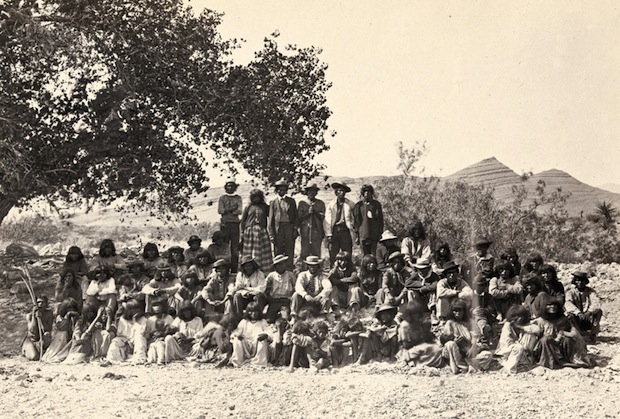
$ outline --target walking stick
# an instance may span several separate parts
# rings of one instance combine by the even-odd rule
[[[31,277],[25,263],[21,269],[23,274],[21,278],[25,285],[30,295],[33,305],[33,307],[37,307],[35,295]],[[39,333],[39,347],[40,345],[39,354],[39,363],[43,355],[43,337],[44,331],[40,319],[37,319],[35,315],[35,321],[36,321]]]

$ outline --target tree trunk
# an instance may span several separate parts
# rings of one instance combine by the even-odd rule
[[[4,219],[8,214],[10,210],[14,207],[16,203],[15,200],[8,197],[6,195],[0,194],[0,225],[1,225]]]

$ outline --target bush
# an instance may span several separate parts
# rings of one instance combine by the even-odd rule
[[[59,223],[48,218],[38,215],[34,215],[22,218],[17,222],[3,223],[0,227],[0,236],[6,241],[30,243],[35,245],[59,242],[72,227],[72,224],[68,222]]]

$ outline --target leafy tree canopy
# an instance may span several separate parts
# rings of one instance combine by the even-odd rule
[[[314,162],[315,155],[328,149],[325,139],[330,111],[326,104],[326,93],[330,86],[325,77],[326,65],[319,60],[320,49],[289,46],[280,51],[274,35],[265,39],[264,47],[247,66],[234,65],[229,55],[238,45],[236,40],[223,40],[217,31],[222,15],[208,9],[197,15],[179,0],[7,0],[0,7],[0,222],[13,206],[23,205],[36,196],[76,204],[100,202],[106,205],[119,198],[127,199],[132,208],[149,208],[160,216],[182,213],[191,207],[190,196],[208,191],[206,149],[218,158],[211,166],[234,173],[239,166],[267,184],[283,176],[298,185],[317,174],[323,168]]]

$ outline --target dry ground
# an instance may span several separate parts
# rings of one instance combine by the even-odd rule
[[[209,365],[182,363],[162,367],[121,365],[104,367],[96,363],[80,366],[51,365],[25,361],[15,354],[15,344],[9,345],[5,331],[14,329],[20,317],[0,318],[4,358],[0,359],[0,417],[14,418],[35,416],[72,418],[97,417],[173,418],[266,417],[350,417],[539,418],[599,418],[620,416],[620,356],[618,343],[620,338],[620,266],[598,267],[599,275],[592,283],[603,298],[604,319],[599,344],[589,347],[601,366],[591,370],[566,369],[557,371],[537,369],[514,376],[507,376],[497,371],[480,374],[452,376],[447,369],[399,370],[397,366],[388,364],[373,364],[361,367],[349,367],[312,374],[305,369],[289,373],[281,369],[224,368],[216,369]],[[13,299],[6,297],[7,289],[1,289],[0,298],[18,308]]]

